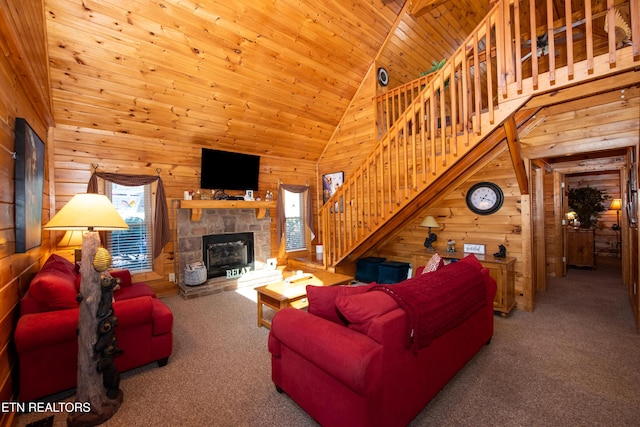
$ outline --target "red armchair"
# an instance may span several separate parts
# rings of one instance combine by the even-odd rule
[[[78,350],[76,332],[79,315],[79,305],[76,299],[80,280],[73,264],[61,257],[53,254],[32,281],[28,291],[21,301],[21,316],[18,321],[14,338],[19,360],[20,396],[21,401],[28,401],[76,387]],[[158,299],[152,289],[146,283],[132,283],[129,270],[114,270],[109,273],[121,279],[120,289],[114,292],[113,310],[118,319],[118,324],[115,332],[119,347],[125,351],[113,360],[117,368],[121,372],[156,361],[159,366],[165,366],[172,351],[172,335],[173,315],[170,309]]]
[[[461,269],[472,270],[474,289],[481,287],[480,307],[463,314],[447,331],[441,328],[441,308],[450,309],[451,302],[444,303],[444,307],[434,307],[438,332],[427,345],[417,350],[409,346],[410,317],[389,294],[368,286],[346,287],[307,288],[309,303],[308,312],[288,308],[275,313],[269,337],[268,348],[272,355],[272,378],[278,391],[283,391],[311,416],[323,426],[378,427],[406,426],[454,375],[491,339],[493,332],[493,300],[497,286],[486,269],[479,273],[480,264],[473,268],[460,263],[405,281],[420,288],[439,278],[438,286],[456,286],[454,275],[463,281],[467,273],[459,274]]]

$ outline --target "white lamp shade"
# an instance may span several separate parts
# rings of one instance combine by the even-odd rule
[[[44,227],[45,230],[90,230],[99,231],[128,229],[128,226],[119,214],[111,202],[105,195],[89,193],[81,193],[74,196]]]
[[[421,222],[420,226],[422,227],[426,227],[435,228],[439,227],[439,225],[433,216],[428,216]]]

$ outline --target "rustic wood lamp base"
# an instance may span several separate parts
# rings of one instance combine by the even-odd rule
[[[116,398],[104,400],[101,408],[94,408],[89,412],[74,412],[70,414],[67,419],[67,426],[72,427],[88,427],[100,425],[110,419],[118,410],[123,401],[123,393],[120,389]]]

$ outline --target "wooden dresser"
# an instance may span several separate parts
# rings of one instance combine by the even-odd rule
[[[506,317],[516,305],[515,294],[515,264],[516,258],[512,257],[500,258],[496,258],[491,255],[479,255],[475,255],[483,266],[489,269],[491,277],[497,282],[497,290],[494,302],[494,310],[500,313],[502,317]],[[413,255],[412,260],[412,267],[414,274],[418,267],[426,264],[434,253],[420,252]],[[448,253],[438,253],[446,260],[459,260],[469,254],[460,252]]]
[[[595,267],[595,229],[577,229],[569,228],[567,231],[567,265],[582,267]]]

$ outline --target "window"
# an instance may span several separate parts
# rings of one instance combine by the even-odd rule
[[[129,226],[129,230],[115,231],[107,233],[107,247],[112,256],[112,267],[129,269],[133,273],[147,272],[153,270],[152,239],[152,218],[151,185],[131,186],[125,186],[113,183],[107,182],[106,189],[107,195],[111,200],[115,208]]]
[[[306,235],[306,226],[304,218],[304,201],[303,197],[305,193],[293,193],[284,189],[284,196],[285,216],[286,220],[285,225],[286,247],[286,252],[307,250]]]

